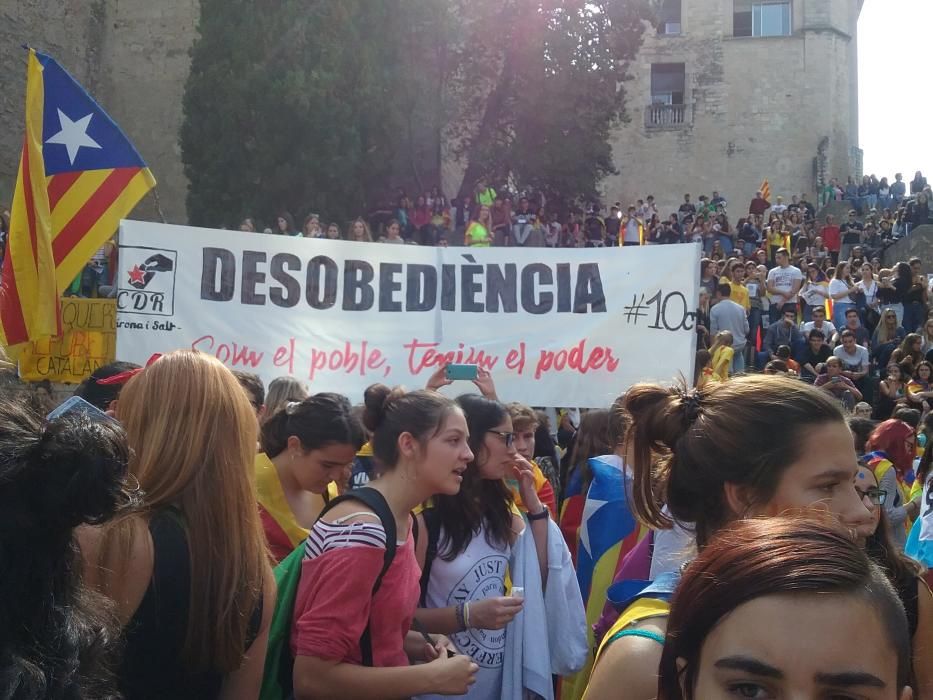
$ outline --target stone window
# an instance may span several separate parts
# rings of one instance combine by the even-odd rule
[[[656,63],[651,65],[651,105],[684,105],[685,81],[685,63]]]
[[[789,36],[792,32],[791,15],[791,0],[734,0],[734,36],[741,37]]]
[[[661,35],[680,35],[682,32],[682,0],[660,0],[658,8],[658,33]]]

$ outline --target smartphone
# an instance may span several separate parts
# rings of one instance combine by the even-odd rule
[[[478,376],[478,366],[474,364],[451,364],[446,367],[445,374],[447,380],[475,380]]]
[[[116,420],[92,404],[80,397],[72,396],[61,404],[46,416],[46,420],[51,422],[68,414],[72,413],[87,416],[92,422],[116,422]]]

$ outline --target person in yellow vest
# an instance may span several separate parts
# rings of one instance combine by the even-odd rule
[[[341,395],[330,393],[318,393],[298,402],[290,402],[262,425],[260,439],[262,451],[255,456],[256,482],[261,518],[269,547],[276,562],[284,559],[308,536],[308,532],[328,500],[336,496],[339,490],[334,482],[346,484],[356,454],[364,441],[364,432],[347,399]]]
[[[474,199],[475,204],[482,206],[491,207],[498,194],[495,189],[487,185],[486,181],[481,178],[477,183],[475,190]]]
[[[491,247],[493,240],[491,222],[491,215],[489,206],[482,204],[479,208],[476,218],[471,220],[464,234],[464,242],[467,247]]]
[[[834,514],[844,526],[861,533],[874,527],[870,504],[853,489],[858,467],[852,437],[839,404],[826,394],[798,380],[776,376],[746,375],[700,390],[644,384],[634,386],[625,395],[624,408],[632,417],[627,443],[632,452],[633,508],[641,523],[666,532],[680,522],[693,531],[700,550],[737,519],[804,509],[818,504],[821,511]],[[682,546],[668,552],[660,551],[656,542],[654,550],[644,550],[654,586],[618,601],[619,616],[601,640],[585,700],[616,699],[624,687],[626,700],[654,700],[658,691],[657,673],[666,631],[670,595],[685,561]]]

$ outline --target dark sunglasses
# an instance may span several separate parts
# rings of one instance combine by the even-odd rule
[[[513,445],[515,436],[515,432],[506,432],[491,430],[486,431],[497,435],[504,440],[506,447],[509,448]]]

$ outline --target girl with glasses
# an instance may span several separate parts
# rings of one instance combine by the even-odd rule
[[[883,422],[874,430],[867,443],[866,463],[873,471],[881,489],[887,492],[888,496],[884,506],[887,517],[891,524],[892,538],[899,549],[903,549],[910,523],[918,515],[920,504],[919,498],[911,498],[909,482],[912,482],[913,461],[916,453],[916,436],[911,426],[900,420],[892,419]]]
[[[526,527],[526,522],[514,504],[506,479],[517,480],[521,498],[528,510],[528,521],[537,549],[542,581],[546,580],[547,556],[548,512],[536,493],[532,465],[516,452],[511,417],[506,407],[497,401],[469,393],[455,400],[466,418],[472,460],[459,471],[462,481],[459,493],[435,495],[432,504],[417,516],[416,550],[422,569],[422,593],[417,618],[428,632],[448,635],[461,652],[471,656],[479,667],[475,684],[463,698],[499,698],[502,691],[504,654],[507,643],[505,628],[523,608],[523,597],[509,597],[506,578],[513,546]]]
[[[891,494],[881,488],[873,470],[867,466],[861,465],[858,471],[855,484],[856,490],[871,513],[872,519],[864,528],[857,532],[858,541],[872,560],[882,568],[895,588],[906,612],[912,649],[913,687],[917,698],[929,697],[933,691],[933,595],[922,575],[923,569],[915,560],[903,554],[891,538],[891,531],[884,507]]]

